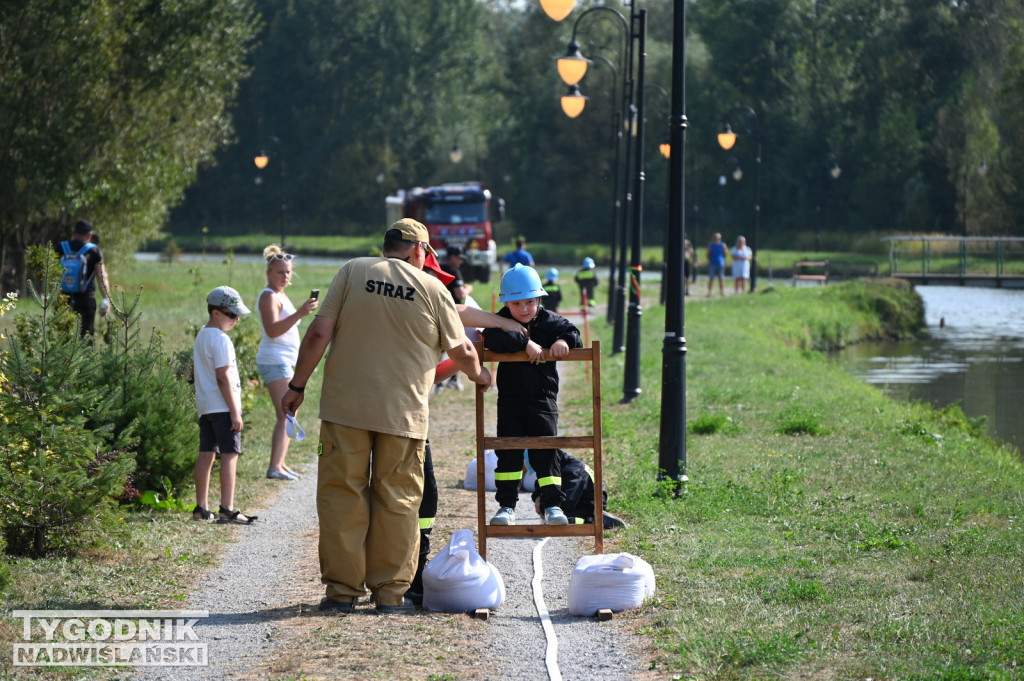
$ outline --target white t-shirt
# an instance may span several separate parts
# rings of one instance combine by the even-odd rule
[[[228,335],[219,329],[204,326],[199,331],[196,337],[193,350],[194,377],[197,411],[201,415],[231,411],[218,386],[215,369],[228,366],[228,377],[234,394],[240,405],[241,393],[240,379],[233,344]]]
[[[283,365],[294,367],[297,359],[300,342],[300,336],[297,324],[293,325],[289,330],[277,337],[271,339],[263,325],[262,314],[259,315],[262,332],[262,339],[256,355],[256,363],[267,365]],[[260,295],[268,294],[273,297],[275,305],[281,305],[282,314],[278,317],[286,317],[295,313],[296,309],[289,299],[283,292],[279,294],[269,288],[265,288]]]

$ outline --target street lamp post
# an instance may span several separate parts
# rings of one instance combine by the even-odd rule
[[[612,168],[613,180],[613,200],[612,223],[610,233],[610,277],[606,318],[609,324],[614,324],[617,295],[617,289],[614,283],[618,249],[618,234],[625,229],[622,210],[621,189],[621,168],[622,111],[613,106],[618,98],[618,70],[612,61],[602,55],[594,55],[593,59],[602,61],[610,68],[613,75],[612,88],[613,113],[611,145],[614,150],[614,159]],[[558,59],[558,71],[564,82],[571,83],[569,93],[561,98],[563,112],[571,118],[577,117],[582,111],[582,107],[577,105],[577,99],[581,98],[584,107],[587,99],[579,91],[577,83],[585,76],[586,67],[591,61],[580,53],[579,44],[574,40],[569,43],[566,55]],[[623,107],[628,106],[628,102],[624,102]]]
[[[272,141],[277,145],[279,153],[279,185],[280,217],[281,248],[284,249],[285,245],[285,215],[286,209],[284,179],[285,177],[285,166],[283,152],[283,146],[279,138],[271,135],[268,139]],[[269,155],[262,151],[259,155],[254,158],[254,164],[260,171],[268,166],[270,161]]]
[[[679,496],[686,481],[686,343],[684,333],[685,311],[685,291],[684,270],[686,232],[685,217],[685,134],[688,124],[685,112],[685,82],[686,0],[674,0],[671,111],[669,122],[671,153],[669,160],[669,245],[666,257],[666,273],[668,284],[666,293],[665,326],[662,353],[662,393],[659,440],[659,470],[658,479],[671,485],[672,496]]]
[[[719,145],[726,150],[730,150],[736,142],[736,135],[732,130],[730,120],[735,116],[739,116],[738,120],[741,131],[748,136],[755,145],[756,153],[754,158],[755,166],[755,193],[753,231],[751,242],[752,256],[751,260],[750,293],[754,292],[756,288],[758,247],[758,234],[760,207],[760,192],[762,153],[761,141],[758,128],[758,120],[754,111],[749,107],[738,106],[730,110],[723,119],[723,130],[718,136]]]
[[[623,49],[621,53],[623,64],[623,117],[629,130],[635,132],[635,118],[637,111],[633,101],[637,91],[633,79],[633,43],[636,14],[631,4],[631,17],[629,21],[617,10],[604,6],[591,7],[580,14],[574,23],[573,33],[566,55],[557,60],[559,75],[569,87],[568,93],[562,97],[562,109],[571,118],[578,116],[586,105],[586,98],[580,93],[578,84],[583,78],[591,61],[581,54],[577,40],[580,23],[584,18],[594,12],[603,12],[605,17],[615,20],[623,30]],[[618,282],[617,286],[610,284],[608,317],[613,324],[612,355],[625,350],[624,340],[626,285],[626,251],[629,226],[627,222],[631,213],[635,216],[635,210],[629,210],[637,196],[627,188],[620,219],[615,219],[612,238],[614,243],[615,231],[619,234]],[[549,17],[557,21],[564,19],[571,12],[576,0],[542,0],[542,6]],[[635,141],[633,134],[626,135],[626,166],[624,175],[629,178],[631,170],[629,166]],[[622,207],[618,197],[620,192],[616,189],[615,211]],[[615,278],[614,246],[610,279]]]
[[[644,107],[647,17],[647,9],[639,11],[638,39],[637,80],[636,95],[637,103],[635,157],[635,194],[633,208],[633,220],[629,296],[630,303],[628,316],[623,394],[622,403],[629,403],[641,393],[640,382],[641,320],[642,315],[641,292],[643,204],[645,178],[644,165],[644,144],[645,134]]]

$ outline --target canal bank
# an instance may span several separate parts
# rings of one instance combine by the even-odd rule
[[[915,289],[924,302],[926,327],[919,337],[907,340],[857,344],[838,351],[832,358],[860,378],[898,399],[923,401],[939,408],[958,403],[969,418],[985,418],[989,434],[1024,450],[1024,420],[1020,416],[1020,408],[1024,401],[1024,291],[948,286],[920,286]]]

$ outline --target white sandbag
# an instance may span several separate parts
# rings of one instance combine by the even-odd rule
[[[615,613],[640,607],[644,600],[655,593],[655,579],[652,567],[642,558],[626,553],[583,556],[579,559],[570,578],[568,600],[570,614],[577,616],[593,616],[601,609],[609,609]]]
[[[536,486],[537,479],[537,475],[532,469],[528,469],[524,474],[521,483],[523,491],[528,492],[533,492]]]
[[[496,491],[495,480],[495,471],[497,463],[497,457],[495,451],[488,449],[485,453],[485,490],[490,491]],[[477,490],[477,458],[474,456],[467,466],[464,482],[464,488],[470,490]]]
[[[496,491],[495,478],[495,471],[497,464],[497,456],[494,450],[485,450],[485,491]],[[468,463],[464,480],[464,488],[468,490],[477,490],[477,458],[475,457]],[[536,485],[537,474],[529,468],[524,475],[522,482],[523,491],[532,492]]]
[[[454,613],[470,612],[480,608],[497,609],[504,600],[505,588],[502,577],[496,568],[485,561],[476,550],[472,530],[463,529],[454,532],[450,541],[437,555],[428,562],[423,571],[423,608],[435,611]]]

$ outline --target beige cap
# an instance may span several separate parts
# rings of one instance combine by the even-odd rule
[[[397,221],[390,226],[388,231],[397,230],[402,233],[402,238],[406,241],[418,242],[423,243],[428,251],[436,257],[436,253],[430,245],[430,239],[429,234],[425,226],[421,223],[411,218],[404,218]]]

